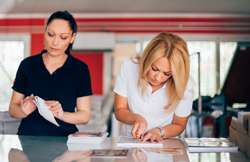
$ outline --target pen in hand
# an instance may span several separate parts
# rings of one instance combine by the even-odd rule
[[[138,135],[137,133],[136,139],[137,137],[137,142],[141,142],[142,136],[143,135]]]

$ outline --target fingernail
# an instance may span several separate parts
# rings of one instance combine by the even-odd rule
[[[143,140],[140,141],[143,142]]]
[[[138,133],[135,134],[138,135]]]
[[[143,134],[139,135],[142,136],[142,135]]]

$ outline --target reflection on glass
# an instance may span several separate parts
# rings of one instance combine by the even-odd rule
[[[190,55],[190,74],[194,79],[197,85],[198,83],[198,58],[197,54],[194,53],[199,52],[200,52],[200,56],[201,60],[200,65],[201,83],[201,95],[204,96],[208,95],[209,96],[214,96],[214,95],[216,91],[216,78],[215,71],[216,73],[215,66],[215,61],[216,43],[212,41],[188,41],[187,44]],[[198,93],[195,93],[194,99],[198,98]]]
[[[231,162],[230,157],[230,153],[188,153],[189,158],[190,162]]]
[[[237,42],[220,42],[220,87],[221,89],[224,83],[225,78],[230,67],[229,67],[235,51],[237,46]]]
[[[90,156],[92,151],[90,150],[88,151],[68,151],[64,152],[61,156],[57,157],[54,161],[53,159],[53,162],[72,162],[70,161],[79,162],[90,162],[91,160],[91,158],[87,157],[83,157],[86,156]]]
[[[63,154],[67,149],[66,140],[67,142],[67,137],[51,136],[15,136],[14,135],[10,136],[11,139],[15,139],[13,137],[17,138],[20,142],[21,146],[22,149],[18,149],[12,146],[12,148],[7,149],[9,156],[6,158],[10,160],[15,159],[17,158],[15,157],[20,157],[20,159],[23,159],[31,161],[40,162],[48,161],[52,161]],[[3,162],[8,161],[7,159]]]
[[[161,161],[174,162],[173,157],[174,156],[170,153],[171,154],[161,154],[160,151],[163,148],[149,148],[145,147],[143,148],[132,148],[131,152],[132,160],[132,161],[141,162],[150,162]]]
[[[164,148],[141,147],[135,148],[131,148],[129,151],[127,158],[115,159],[115,162],[132,162],[130,161],[139,162],[156,162],[160,161],[173,162],[189,162],[189,160],[187,154],[186,149],[181,140],[176,138],[177,139],[165,139],[164,142]]]
[[[158,148],[143,148],[142,151],[144,151],[147,157],[148,161],[148,162],[159,161],[165,161],[163,160],[170,162],[174,162],[173,156],[175,155],[171,154],[163,154],[159,153],[160,151],[160,149]]]
[[[8,156],[7,156],[9,152],[10,149],[13,148],[17,149],[22,150],[22,148],[19,140],[17,136],[7,135],[0,135],[0,162],[7,162],[8,160]]]
[[[18,149],[12,148],[11,148],[8,155],[9,159],[9,162],[30,162],[30,161],[24,152]]]

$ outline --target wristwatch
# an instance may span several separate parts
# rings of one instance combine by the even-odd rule
[[[161,133],[161,138],[165,137],[164,136],[164,130],[162,128],[158,127],[156,127],[160,129]]]

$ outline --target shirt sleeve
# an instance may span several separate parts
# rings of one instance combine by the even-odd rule
[[[23,60],[20,64],[18,68],[14,82],[12,88],[13,90],[22,94],[25,94],[26,86],[27,79],[25,75],[27,61]]]
[[[123,61],[121,65],[117,76],[116,79],[114,90],[114,92],[120,95],[120,96],[127,97],[127,84],[129,76],[129,63],[131,60],[129,59],[127,59]]]
[[[184,93],[184,97],[183,98],[180,102],[177,108],[176,109],[175,114],[180,117],[185,117],[191,114],[192,107],[193,103],[194,91],[194,83],[192,79],[190,78],[189,77],[188,83],[186,89]]]
[[[93,94],[92,91],[91,84],[91,80],[89,70],[87,64],[84,72],[80,83],[76,91],[76,96],[79,97],[89,96]]]

